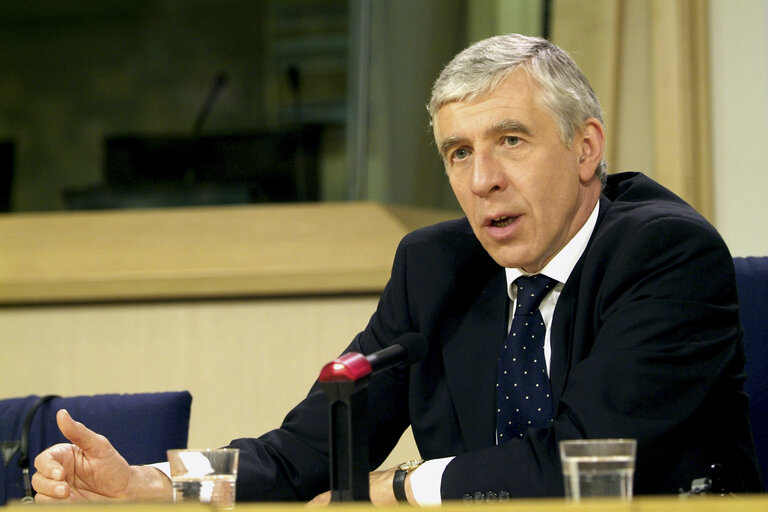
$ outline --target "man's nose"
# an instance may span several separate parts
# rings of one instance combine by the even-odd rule
[[[507,185],[506,178],[502,164],[492,154],[476,152],[474,156],[474,166],[472,172],[471,188],[473,193],[481,197],[485,197],[496,191],[500,191],[505,189]]]

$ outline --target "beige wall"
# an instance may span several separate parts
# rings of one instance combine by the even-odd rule
[[[712,106],[715,209],[715,223],[734,254],[739,256],[768,255],[768,235],[766,227],[768,216],[768,158],[766,151],[768,136],[768,4],[765,0],[710,0],[710,33],[712,64]]]

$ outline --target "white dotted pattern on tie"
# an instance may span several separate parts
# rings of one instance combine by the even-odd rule
[[[530,287],[519,279],[518,286],[518,299],[514,318],[508,339],[510,340],[517,337],[518,332],[527,332],[532,344],[530,348],[535,355],[525,363],[528,369],[516,368],[519,363],[517,356],[507,357],[507,353],[516,351],[513,341],[505,343],[499,362],[499,379],[505,382],[503,391],[497,382],[497,403],[498,425],[507,425],[512,427],[516,417],[518,420],[512,430],[496,427],[501,442],[506,436],[515,435],[519,437],[525,436],[522,431],[525,426],[533,426],[534,420],[538,426],[552,421],[551,414],[551,404],[544,408],[536,404],[528,410],[526,418],[519,418],[520,408],[515,406],[513,415],[511,407],[502,407],[502,403],[509,403],[512,394],[515,402],[522,400],[526,402],[541,402],[545,395],[547,403],[550,398],[549,385],[543,358],[543,349],[545,328],[544,322],[540,320],[532,325],[528,318],[540,315],[538,308],[541,301],[549,292],[554,285],[553,280],[544,277],[544,282],[534,283],[539,276],[533,276],[531,286],[533,293],[526,289]],[[516,375],[524,378],[526,386],[530,391],[543,392],[546,384],[546,393],[537,396],[536,400],[532,400],[532,395],[520,387]],[[529,370],[534,368],[541,371],[536,373],[541,377],[529,376]],[[519,347],[523,354],[529,352],[528,343]],[[514,398],[513,389],[519,398]],[[515,381],[508,381],[510,376]],[[537,291],[537,287],[542,289]]]

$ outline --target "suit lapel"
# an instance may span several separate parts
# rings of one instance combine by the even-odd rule
[[[566,378],[570,365],[571,347],[576,301],[576,294],[578,287],[578,276],[581,272],[583,256],[566,282],[557,303],[552,322],[550,337],[551,350],[550,373],[550,383],[553,395],[553,404],[557,405],[566,383]]]
[[[505,288],[504,270],[500,270],[488,283],[453,334],[446,336],[443,348],[446,378],[467,450],[495,443],[495,390],[498,356],[506,334],[508,299]]]
[[[603,219],[612,202],[602,194],[600,201],[600,208],[597,222],[588,244],[565,284],[556,305],[553,318],[550,337],[551,348],[550,375],[550,382],[553,395],[553,404],[557,404],[564,390],[571,364],[571,360],[575,338],[575,318],[580,283],[585,261]]]

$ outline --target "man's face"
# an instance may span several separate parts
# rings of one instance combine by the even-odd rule
[[[478,239],[496,262],[505,267],[522,268],[529,272],[538,272],[557,254],[584,224],[599,197],[600,183],[594,172],[596,165],[595,150],[602,154],[602,128],[597,120],[591,120],[585,124],[586,129],[577,133],[569,148],[560,139],[554,119],[548,111],[538,105],[534,95],[537,86],[521,68],[510,74],[497,89],[470,102],[447,103],[438,110],[434,125],[435,136],[452,188]]]

